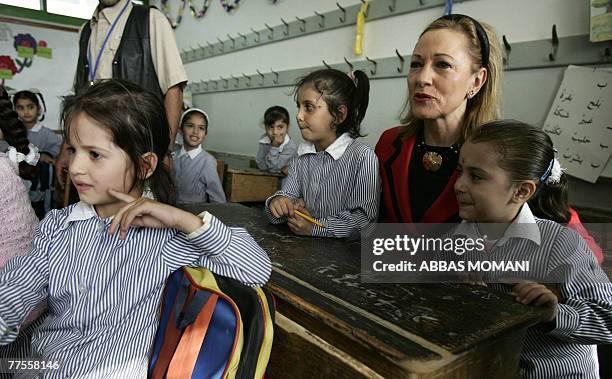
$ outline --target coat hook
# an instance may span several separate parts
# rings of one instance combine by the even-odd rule
[[[250,28],[252,32],[256,35],[256,37],[254,41],[256,42],[254,43],[259,43],[260,41],[260,32],[258,31],[256,31],[252,28]]]
[[[224,52],[224,41],[222,40],[218,37],[217,40],[219,41],[220,45],[220,52]]]
[[[556,59],[557,52],[559,43],[559,41],[556,28],[556,24],[553,24],[552,31],[552,46],[551,53],[549,53],[549,60],[551,61],[555,61]]]
[[[371,75],[376,75],[377,69],[377,62],[375,60],[371,59],[370,58],[366,56],[366,60],[374,64],[374,68],[370,70]]]
[[[419,2],[420,6],[424,6],[425,5],[425,1],[423,0],[419,0]]]
[[[401,66],[397,67],[397,72],[399,73],[403,72],[404,66],[404,60],[405,60],[399,52],[398,49],[395,49],[396,54],[398,57],[400,61],[400,65]]]
[[[301,32],[305,32],[306,30],[306,21],[296,16],[296,19],[300,22],[301,22],[302,26],[301,24],[300,29]]]
[[[206,41],[207,46],[210,48],[211,55],[214,55],[214,46],[208,41]]]
[[[502,35],[503,43],[505,49],[506,55],[503,59],[503,63],[505,64],[508,62],[510,54],[512,49],[511,46],[507,40],[506,35]]]
[[[324,28],[325,26],[325,15],[318,13],[320,12],[314,11],[315,15],[319,16],[321,20],[320,21],[318,24],[318,25],[320,28]]]
[[[610,47],[606,47],[604,50],[604,57],[609,58],[610,58],[611,54]]]
[[[342,15],[339,19],[341,23],[345,23],[346,21],[346,9],[341,6],[337,1],[336,3],[337,7],[341,10],[342,14]]]
[[[223,82],[224,80],[223,88],[227,89],[228,87],[228,85],[229,79],[226,79],[221,76],[220,77],[220,78]]]
[[[265,75],[258,70],[260,69],[256,69],[256,71],[261,77],[261,85],[263,85],[265,80]]]
[[[247,40],[247,36],[238,32],[238,36],[239,36],[244,40],[241,43],[241,44],[243,47],[246,46]]]
[[[328,69],[332,69],[332,67],[328,64],[324,61],[326,60],[322,60],[322,62],[326,68],[327,67]]]
[[[364,13],[365,18],[366,17],[368,16],[369,8],[369,6]],[[367,2],[365,0],[361,0],[361,3],[364,4]]]
[[[275,75],[275,79],[273,79],[273,83],[275,84],[279,84],[278,83],[279,74],[276,72],[271,68],[271,73]]]
[[[227,36],[230,40],[232,43],[232,44],[231,48],[234,49],[235,47],[235,38],[233,37],[228,33]]]
[[[351,71],[355,70],[354,69],[354,68],[353,64],[348,61],[346,57],[344,57],[344,60],[350,68]]]
[[[274,29],[271,27],[266,23],[264,23],[265,26],[270,32],[268,36],[268,39],[271,40],[274,38]]]
[[[215,85],[214,87],[214,90],[217,90],[218,88],[218,81],[215,80],[213,81]]]
[[[236,80],[235,85],[234,83],[234,88],[238,88],[239,84],[239,78],[234,76],[232,73],[231,78]]]
[[[251,86],[251,76],[245,75],[247,74],[242,73],[242,76],[247,80],[246,84],[248,88],[249,87]]]
[[[389,5],[388,10],[389,8],[389,12],[395,12],[396,7],[397,3],[397,0],[391,0],[391,5]]]
[[[209,87],[209,81],[205,81],[207,82],[204,82],[205,86],[205,90],[208,91]]]
[[[289,35],[289,24],[282,18],[281,17],[281,21],[284,25],[285,27],[285,31],[284,29],[283,33],[286,37],[287,36]]]

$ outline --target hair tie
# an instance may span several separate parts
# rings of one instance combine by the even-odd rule
[[[347,73],[348,77],[351,79],[355,86],[356,88],[357,86],[357,82],[358,80],[355,75],[355,71],[351,71]]]
[[[24,161],[31,166],[35,166],[38,162],[40,155],[37,147],[30,143],[28,146],[30,152],[26,155],[17,151],[15,147],[9,146],[7,153],[8,158],[12,161],[17,164]]]
[[[547,184],[555,184],[559,183],[562,174],[565,169],[561,167],[560,162],[554,157],[550,162],[544,174],[540,178],[540,182]]]

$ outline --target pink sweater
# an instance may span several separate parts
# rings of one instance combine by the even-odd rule
[[[35,231],[38,224],[38,220],[31,206],[27,191],[25,186],[18,174],[18,168],[16,164],[10,160],[4,153],[0,153],[0,271],[12,257],[19,255],[25,255],[30,251]],[[27,324],[32,321],[44,310],[45,306],[41,305],[30,314],[24,324]]]
[[[38,220],[31,206],[27,191],[21,179],[18,175],[18,167],[4,154],[0,152],[0,264],[0,268],[4,267],[9,259],[17,255],[24,255],[29,252],[34,235],[34,231],[38,224]]]

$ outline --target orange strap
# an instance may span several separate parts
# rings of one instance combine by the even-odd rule
[[[212,294],[202,310],[198,315],[194,323],[188,326],[185,331],[170,363],[167,374],[167,379],[176,379],[191,378],[200,351],[218,299],[218,294]]]
[[[176,326],[175,321],[176,315],[174,306],[172,306],[165,332],[164,339],[159,356],[154,368],[151,379],[163,379],[167,369],[174,355],[177,346],[181,337],[181,331]],[[189,287],[189,293],[184,304],[188,304],[195,292],[195,289]]]

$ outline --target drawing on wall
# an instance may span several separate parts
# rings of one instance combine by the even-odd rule
[[[591,17],[590,26],[590,42],[596,42],[611,40],[612,38],[612,0],[590,0]]]
[[[558,158],[562,166],[567,169],[566,173],[575,177],[594,183],[603,172],[610,159],[612,151],[612,72],[600,69],[575,66],[568,66],[563,79],[544,124],[543,129],[551,138],[558,153]]]
[[[52,59],[52,49],[47,46],[47,42],[43,40],[38,41],[29,33],[19,33],[13,37],[13,47],[16,53],[16,57],[5,55],[0,55],[0,85],[4,85],[6,79],[12,79],[14,75],[20,73],[26,68],[31,67],[35,56],[48,59]],[[3,25],[4,34],[12,35],[12,31],[7,25]]]
[[[78,53],[78,28],[65,28],[60,29],[38,25],[30,25],[26,23],[0,22],[0,81],[10,94],[19,90],[37,88],[42,92],[46,101],[47,109],[45,120],[45,126],[54,129],[60,129],[59,117],[62,97],[70,92],[73,84]]]

